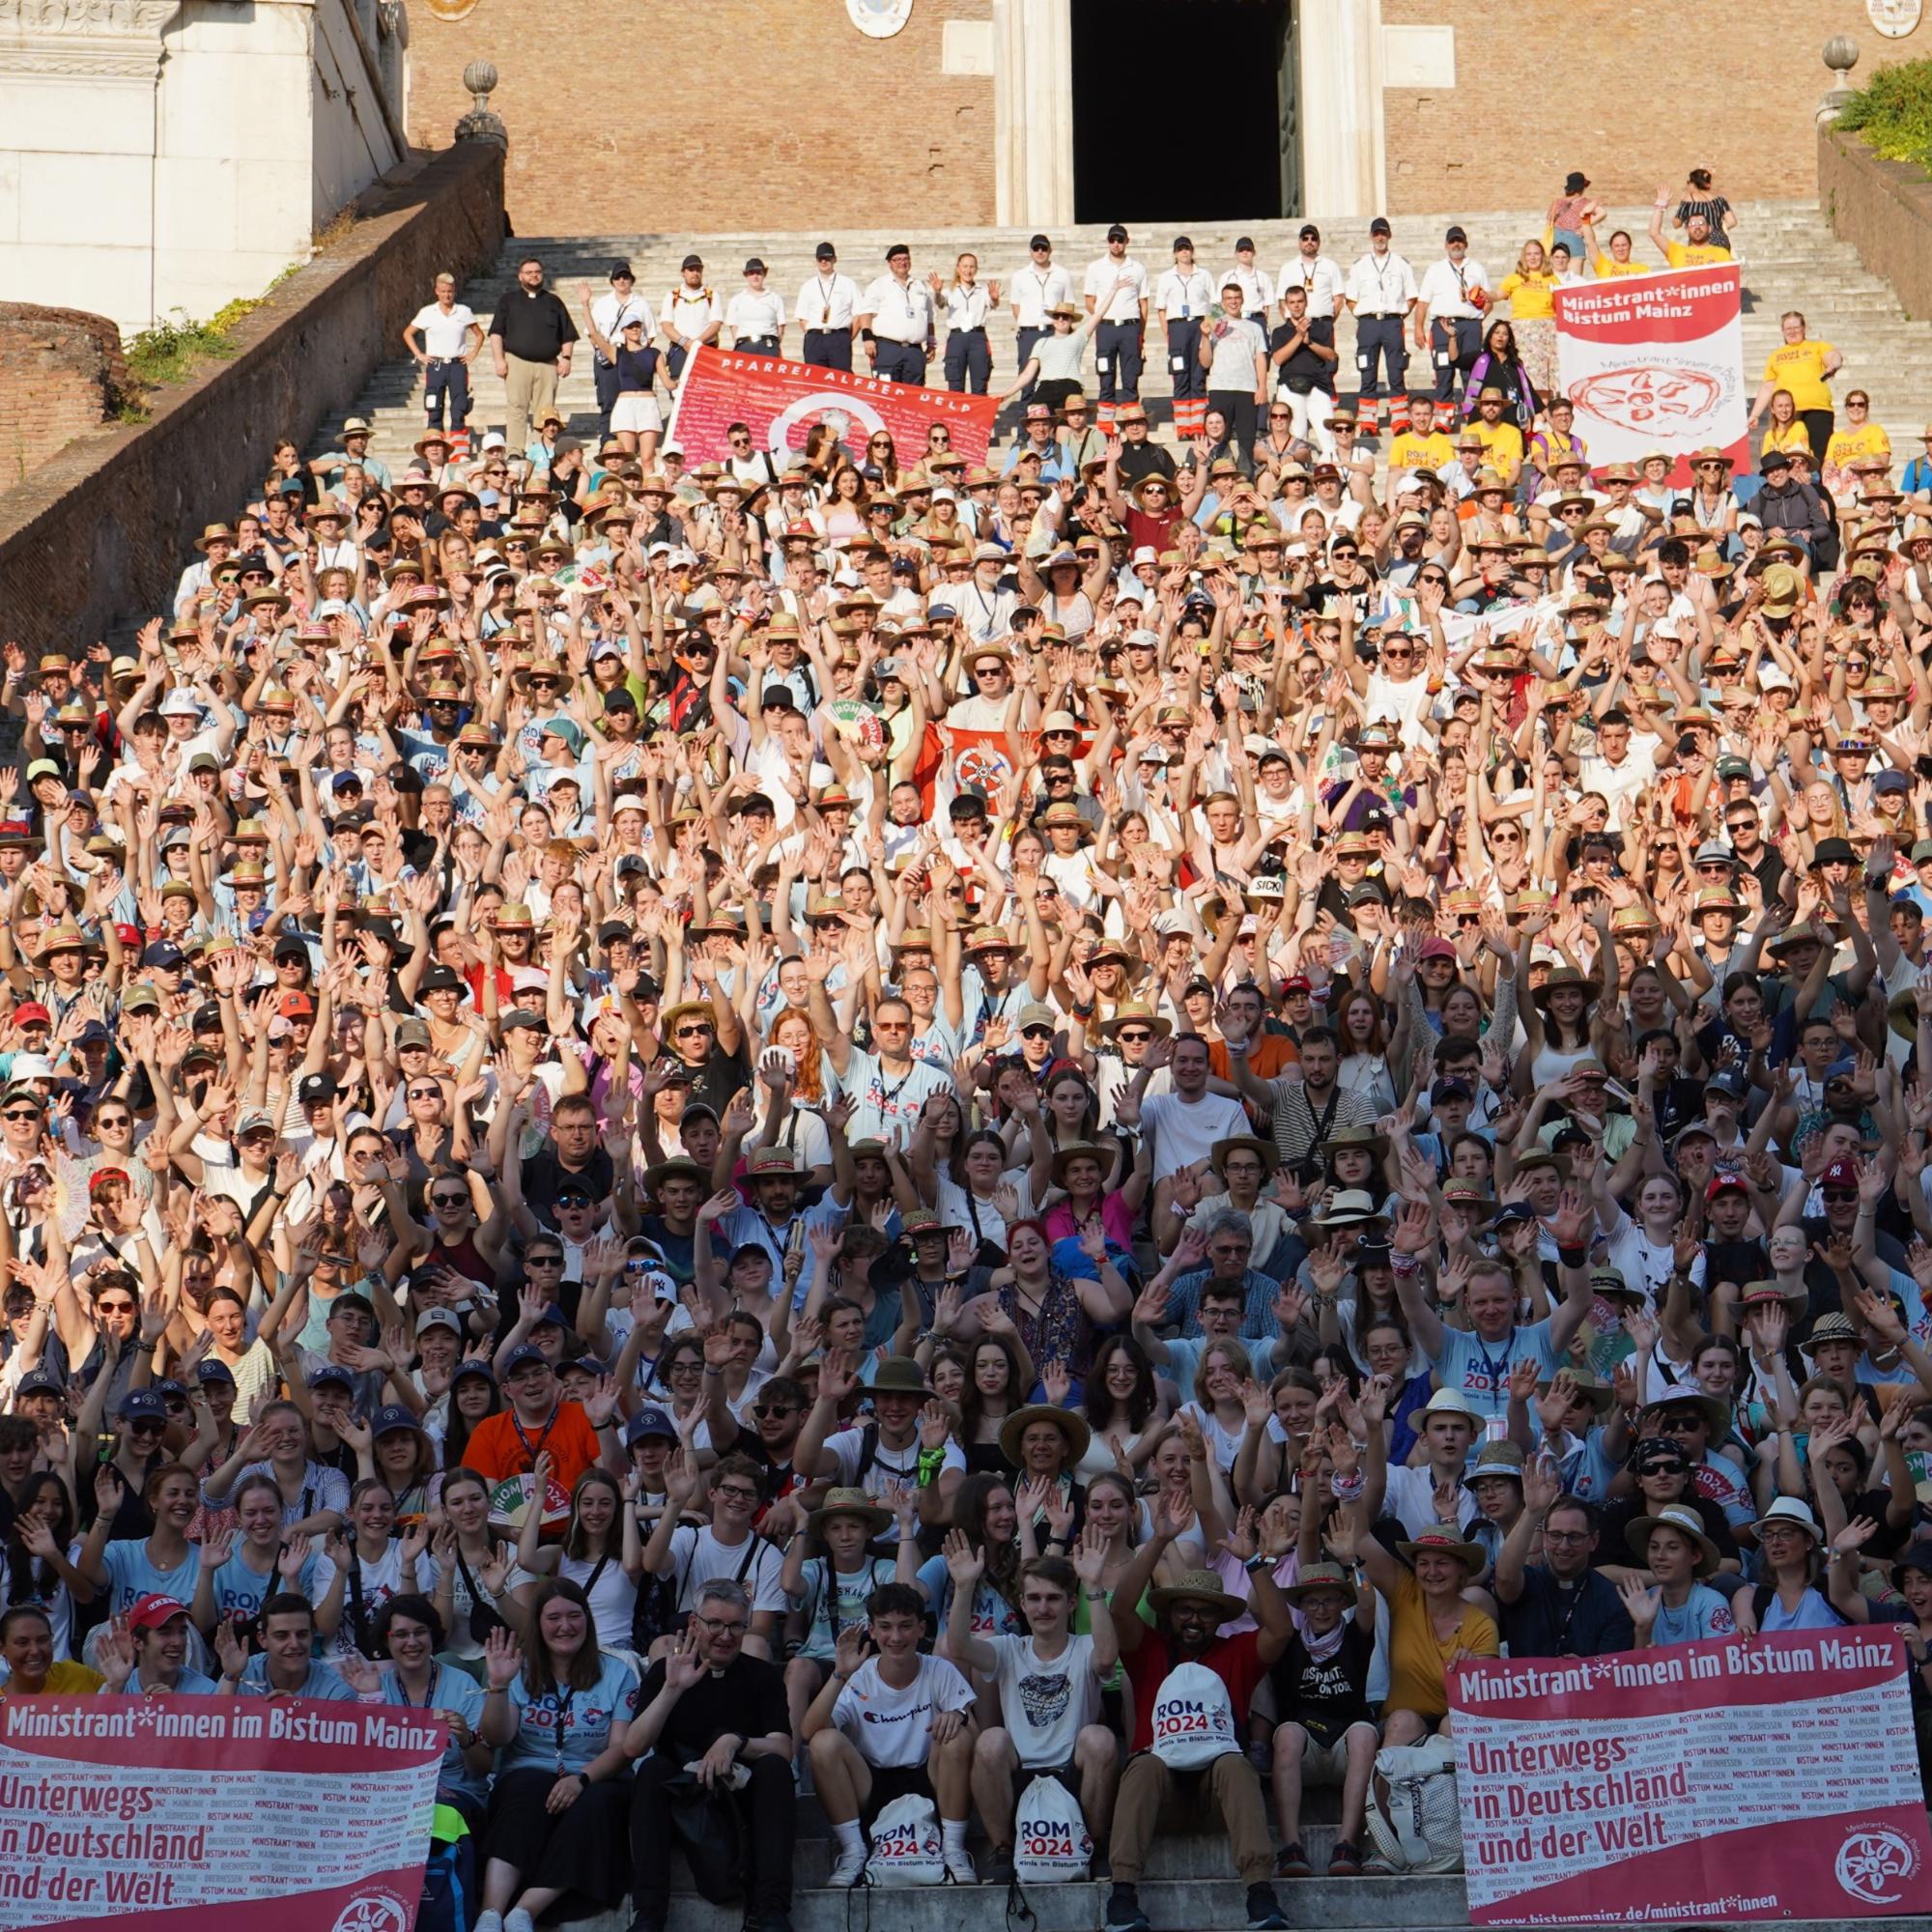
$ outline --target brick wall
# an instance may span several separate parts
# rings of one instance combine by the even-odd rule
[[[0,494],[11,489],[74,439],[101,425],[128,377],[118,327],[104,318],[73,310],[0,301]]]
[[[355,400],[376,364],[395,356],[399,329],[426,299],[436,271],[447,268],[463,278],[491,264],[502,242],[501,150],[472,141],[405,166],[362,199],[362,218],[271,294],[229,337],[237,353],[189,382],[156,392],[149,423],[96,432],[47,461],[0,499],[0,608],[7,635],[33,648],[84,646],[131,620],[163,610],[202,526],[230,518],[258,490],[275,440],[287,435],[302,445],[322,419]]]
[[[1860,134],[1820,128],[1816,153],[1821,204],[1835,235],[1854,243],[1865,268],[1890,281],[1909,316],[1932,317],[1932,182],[1920,168],[1885,159],[1874,154]]]
[[[1689,167],[1706,165],[1731,199],[1811,196],[1816,190],[1815,108],[1832,82],[1819,52],[1832,34],[1847,34],[1861,46],[1857,82],[1885,59],[1903,60],[1932,49],[1932,23],[1901,42],[1886,42],[1873,31],[1861,0],[1755,0],[1734,30],[1669,0],[1484,0],[1481,6],[1450,5],[1447,0],[1381,0],[1385,24],[1455,25],[1457,84],[1451,89],[1388,89],[1385,121],[1391,212],[1478,211],[1548,204],[1573,168],[1588,174],[1596,193],[1624,209],[1647,203],[1661,185],[1680,185]]]
[[[994,219],[992,78],[941,73],[944,21],[990,19],[992,0],[917,0],[901,33],[880,42],[860,34],[838,0],[480,0],[459,22],[440,21],[427,6],[412,8],[410,134],[418,146],[442,147],[470,100],[460,80],[469,60],[490,60],[500,76],[490,104],[510,129],[506,204],[516,232],[528,235],[748,232],[902,221],[909,226],[980,226]]]

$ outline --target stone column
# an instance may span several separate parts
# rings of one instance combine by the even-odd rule
[[[993,0],[994,51],[996,222],[1001,226],[1063,227],[1073,220],[1072,69],[1070,0]]]
[[[1324,0],[1318,10],[1304,2],[1298,30],[1299,67],[1298,114],[1301,155],[1301,205],[1312,217],[1369,216],[1385,212],[1386,195],[1380,0]]]

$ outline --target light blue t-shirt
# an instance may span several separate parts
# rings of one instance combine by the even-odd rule
[[[426,1707],[432,1712],[452,1711],[461,1716],[473,1731],[479,1728],[486,1697],[482,1687],[465,1672],[441,1663],[437,1664]],[[463,1750],[452,1738],[447,1746],[439,1773],[439,1792],[452,1792],[480,1802],[487,1791],[488,1772],[474,1773],[466,1762]],[[387,1670],[383,1677],[383,1699],[386,1704],[407,1706],[411,1703],[393,1670]]]
[[[217,1616],[224,1620],[253,1620],[270,1595],[281,1593],[288,1587],[275,1567],[261,1575],[246,1564],[239,1548],[213,1573],[213,1587]],[[298,1592],[312,1605],[319,1604],[332,1584],[336,1568],[331,1558],[312,1553],[305,1561],[298,1581]]]
[[[1209,1345],[1209,1338],[1194,1337],[1166,1341],[1168,1359],[1163,1372],[1175,1381],[1179,1390],[1180,1403],[1184,1405],[1196,1400],[1196,1379],[1201,1359]],[[1271,1354],[1276,1345],[1274,1338],[1250,1339],[1236,1338],[1236,1345],[1247,1352],[1253,1378],[1264,1388],[1268,1386],[1275,1373]]]
[[[1652,1634],[1652,1644],[1659,1647],[1736,1634],[1736,1624],[1729,1605],[1723,1596],[1704,1583],[1693,1583],[1687,1605],[1677,1608],[1661,1605]]]
[[[1444,1328],[1441,1353],[1432,1363],[1441,1387],[1462,1393],[1479,1420],[1507,1418],[1509,1374],[1516,1363],[1527,1357],[1537,1362],[1540,1381],[1551,1381],[1559,1365],[1549,1339],[1549,1321],[1513,1327],[1509,1335],[1492,1344],[1486,1344],[1471,1330]]]
[[[350,1684],[328,1665],[320,1662],[312,1662],[308,1674],[300,1688],[293,1695],[324,1701],[356,1701],[359,1694]],[[250,1660],[238,1686],[238,1693],[243,1695],[269,1695],[270,1690],[267,1676],[269,1661],[266,1655],[258,1655]]]
[[[597,1685],[584,1690],[553,1691],[532,1699],[520,1674],[507,1692],[520,1719],[516,1737],[499,1754],[498,1771],[532,1767],[581,1773],[609,1747],[613,1727],[626,1724],[635,1714],[639,1682],[633,1667],[611,1654],[601,1654]]]
[[[196,1695],[214,1694],[220,1690],[218,1683],[185,1663],[171,1694]],[[123,1694],[136,1697],[147,1693],[138,1669],[128,1679]]]
[[[185,1605],[191,1604],[199,1574],[199,1551],[191,1546],[184,1562],[171,1571],[159,1570],[149,1557],[146,1538],[112,1541],[105,1546],[102,1562],[108,1579],[110,1614],[123,1614],[145,1595],[157,1594],[174,1599]]]

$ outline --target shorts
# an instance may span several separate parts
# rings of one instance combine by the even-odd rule
[[[914,1767],[868,1767],[871,1778],[871,1788],[861,1809],[861,1822],[868,1833],[878,1815],[887,1805],[905,1795],[915,1795],[936,1802],[936,1796],[923,1765]]]
[[[1304,1787],[1340,1786],[1344,1783],[1348,1765],[1348,1739],[1357,1728],[1375,1728],[1357,1723],[1350,1726],[1349,1730],[1331,1744],[1321,1744],[1312,1734],[1307,1735],[1302,1757],[1301,1775]]]
[[[1045,1777],[1057,1782],[1077,1804],[1080,1798],[1081,1776],[1075,1763],[1069,1761],[1062,1765],[1035,1767],[1016,1766],[1011,1773],[1012,1794],[1016,1804],[1036,1778]]]
[[[659,433],[663,426],[661,410],[654,396],[642,391],[621,393],[613,403],[611,418],[611,432]]]

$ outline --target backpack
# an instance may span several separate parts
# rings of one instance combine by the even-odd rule
[[[476,1856],[474,1842],[461,1814],[451,1807],[438,1804],[434,1812],[429,1849],[424,1867],[421,1895],[415,1919],[416,1932],[470,1932],[477,1911]]]
[[[673,1833],[689,1863],[696,1890],[708,1902],[718,1905],[731,1904],[743,1895],[744,1876],[751,1861],[745,1841],[744,1819],[734,1796],[724,1790],[705,1791],[688,1772],[668,1779],[664,1787]]]
[[[942,1835],[932,1801],[915,1794],[906,1794],[887,1804],[873,1823],[870,1854],[866,1868],[866,1883],[871,1887],[895,1888],[940,1884],[946,1876]]]
[[[1034,1777],[1022,1795],[1015,1812],[1013,1857],[1015,1878],[1021,1882],[1053,1884],[1083,1881],[1089,1877],[1094,1846],[1079,1803],[1057,1778],[1044,1775]]]
[[[1383,1747],[1377,1754],[1368,1796],[1366,1823],[1376,1850],[1367,1868],[1378,1874],[1411,1873],[1430,1874],[1462,1872],[1463,1863],[1453,1744],[1448,1738],[1433,1736],[1414,1746]]]
[[[688,1581],[696,1548],[695,1539],[681,1571],[663,1577],[646,1576],[639,1578],[632,1618],[632,1647],[641,1659],[647,1658],[652,1645],[662,1637],[682,1634],[686,1619],[678,1607]]]

